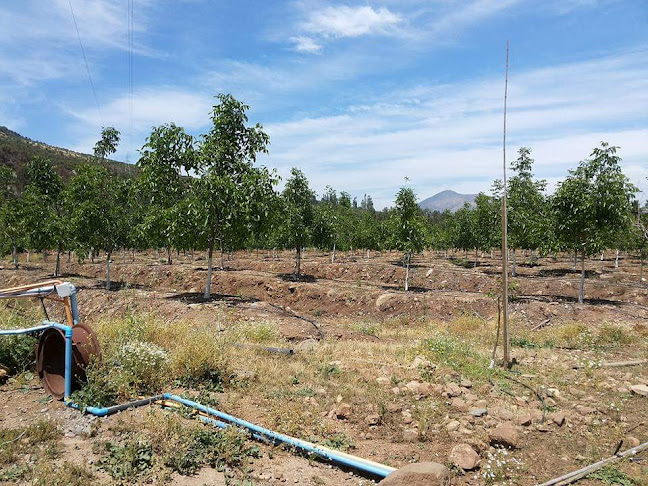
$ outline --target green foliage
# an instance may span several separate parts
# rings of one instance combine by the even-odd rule
[[[445,366],[461,373],[465,376],[471,378],[484,378],[491,375],[494,371],[488,369],[488,358],[476,352],[473,346],[466,342],[461,340],[454,336],[442,333],[440,333],[424,341],[422,345],[421,354],[427,355],[434,364]]]
[[[38,341],[34,337],[27,335],[11,335],[9,336],[3,336],[0,340],[0,364],[8,369],[10,374],[15,374],[35,369],[35,358],[34,347]]]
[[[553,199],[553,206],[557,214],[557,230],[559,236],[569,248],[581,250],[586,255],[599,251],[607,245],[612,244],[617,233],[625,231],[631,223],[631,202],[636,189],[628,181],[627,177],[621,172],[620,157],[616,155],[617,148],[602,141],[600,148],[595,148],[591,155],[591,159],[581,162],[577,169],[570,171],[568,177],[560,183]]]
[[[308,181],[301,170],[294,168],[291,171],[291,178],[287,181],[282,194],[282,199],[283,223],[280,230],[282,243],[285,247],[296,249],[296,261],[295,274],[299,275],[300,269],[301,251],[311,240],[314,218],[313,202],[314,196],[313,191],[309,188]]]
[[[97,466],[108,474],[113,478],[119,480],[132,480],[137,477],[146,474],[152,469],[154,461],[154,452],[150,441],[135,437],[129,439],[121,445],[111,441],[105,443],[105,455],[97,462]]]
[[[595,479],[600,481],[606,485],[633,486],[639,484],[631,477],[626,474],[615,465],[608,465],[599,470],[589,474],[586,479]]]
[[[348,437],[343,433],[336,433],[331,435],[325,440],[322,443],[323,446],[343,451],[346,451],[350,449],[354,449],[356,447],[349,437]]]
[[[101,160],[105,160],[110,155],[116,152],[118,146],[120,141],[120,132],[113,127],[102,127],[100,140],[96,143],[93,150],[95,157]]]

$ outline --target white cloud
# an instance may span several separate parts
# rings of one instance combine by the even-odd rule
[[[394,93],[385,93],[376,103],[354,106],[341,115],[318,118],[311,117],[266,126],[272,141],[271,152],[265,163],[279,169],[280,174],[287,175],[291,166],[300,166],[313,182],[313,187],[321,193],[327,183],[355,194],[371,193],[378,206],[390,204],[398,187],[407,175],[422,198],[446,188],[471,191],[488,190],[493,179],[501,177],[502,80],[486,78],[442,86],[420,86]],[[513,73],[510,79],[508,160],[512,160],[518,147],[531,146],[536,160],[536,174],[553,182],[561,178],[603,140],[620,147],[628,177],[640,180],[648,164],[648,116],[648,57],[644,50],[628,54]]]
[[[206,126],[209,122],[209,113],[214,103],[213,98],[199,93],[190,92],[171,87],[158,87],[136,90],[133,97],[133,147],[129,143],[130,113],[128,96],[121,96],[101,106],[104,125],[117,127],[122,133],[122,143],[116,157],[124,159],[128,153],[131,160],[136,157],[135,153],[153,126],[173,122],[190,131],[196,131]],[[95,107],[79,108],[67,106],[62,108],[82,123],[76,127],[77,141],[72,149],[82,152],[90,152],[99,134],[94,133],[102,123]]]
[[[297,36],[289,38],[295,45],[295,50],[299,52],[313,53],[317,53],[321,51],[323,46],[311,38],[306,36]]]
[[[327,37],[355,37],[368,34],[388,32],[390,28],[402,21],[400,16],[383,7],[376,10],[369,6],[350,7],[345,5],[333,7],[328,7],[312,13],[309,18],[302,26],[305,31]]]

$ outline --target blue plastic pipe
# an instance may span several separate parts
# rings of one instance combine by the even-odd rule
[[[302,452],[315,455],[325,460],[384,478],[396,469],[391,467],[321,446],[296,438],[279,433],[198,403],[169,393],[110,407],[82,407],[70,401],[73,374],[72,370],[73,356],[72,327],[51,321],[43,321],[43,325],[30,328],[5,330],[0,330],[0,335],[14,335],[42,331],[53,327],[63,331],[65,339],[65,382],[64,401],[66,406],[97,416],[106,416],[127,409],[147,405],[153,402],[165,399],[170,400],[219,418],[220,420],[199,416],[202,421],[223,428],[235,425],[249,430],[253,438],[263,441],[289,445]]]
[[[181,397],[169,393],[165,393],[162,398],[178,402],[189,407],[217,417],[230,423],[244,428],[250,431],[254,434],[262,436],[275,442],[290,445],[303,452],[315,455],[323,459],[372,474],[376,476],[384,478],[396,469],[381,464],[310,443],[306,441],[275,432],[225,413]]]

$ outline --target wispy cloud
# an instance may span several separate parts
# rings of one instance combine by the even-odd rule
[[[334,39],[358,37],[368,35],[387,35],[395,32],[395,28],[402,20],[401,16],[385,7],[375,9],[370,6],[357,6],[340,5],[319,8],[309,13],[306,18],[299,23],[298,28],[300,35],[289,37],[297,52],[318,53],[322,50],[324,43]]]
[[[355,37],[368,34],[389,32],[390,28],[397,24],[401,21],[401,16],[383,7],[375,10],[370,6],[351,7],[343,5],[334,7],[328,7],[312,13],[307,21],[303,23],[303,30],[326,37]]]
[[[302,167],[320,192],[327,183],[360,194],[369,190],[378,204],[388,204],[404,176],[408,176],[422,196],[447,187],[475,191],[488,189],[492,180],[500,176],[501,157],[502,85],[501,79],[485,78],[441,86],[419,86],[382,95],[391,102],[351,106],[344,114],[319,118],[312,117],[267,126],[273,145],[267,162],[285,175],[293,165]],[[625,163],[635,178],[644,173],[637,167],[648,166],[648,148],[643,140],[648,139],[647,119],[648,107],[648,65],[646,51],[632,53],[583,62],[559,65],[525,71],[511,76],[509,123],[510,159],[514,158],[517,147],[527,145],[533,148],[539,176],[554,180],[563,177],[568,169],[589,155],[592,149],[602,140],[621,146]],[[636,181],[645,189],[646,181]]]
[[[317,53],[321,52],[323,46],[310,37],[304,36],[294,36],[289,39],[294,43],[294,47],[296,51],[300,52],[313,53]]]

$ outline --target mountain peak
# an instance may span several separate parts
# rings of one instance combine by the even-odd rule
[[[466,202],[472,205],[476,197],[476,194],[462,194],[452,190],[444,190],[420,202],[419,205],[422,209],[428,209],[432,211],[437,211],[442,212],[446,210],[454,212],[461,208]]]

